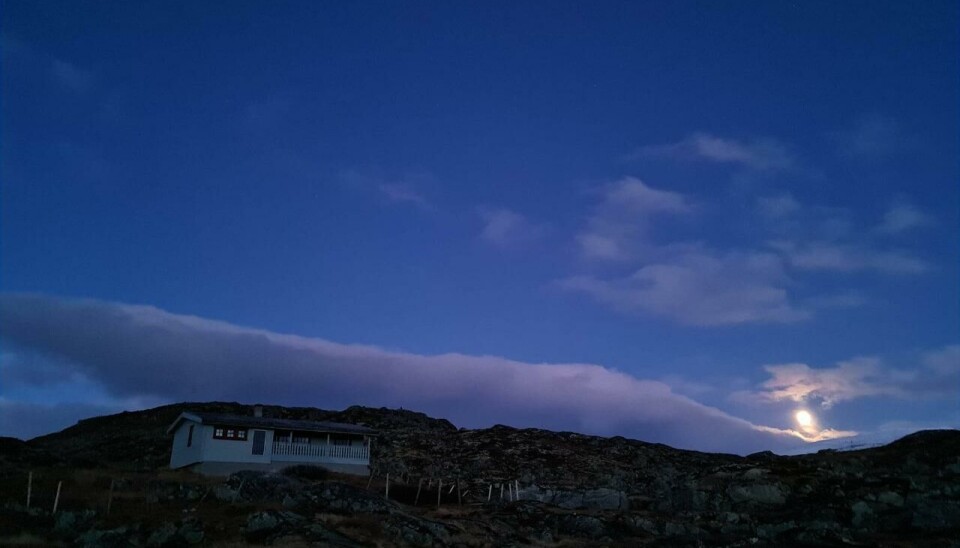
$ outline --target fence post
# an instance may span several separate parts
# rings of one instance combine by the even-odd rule
[[[116,481],[112,477],[111,480],[109,491],[108,499],[107,503],[106,514],[109,515],[111,510],[114,491],[114,482]]]
[[[493,486],[492,482],[491,484],[489,484],[487,501],[488,503],[491,499]]]
[[[52,513],[56,514],[58,506],[60,495],[62,483],[62,479],[61,481],[58,481],[58,482]]]
[[[31,503],[32,491],[32,481],[33,473],[31,470],[28,474],[28,483],[26,503],[26,507],[29,508]]]
[[[517,480],[515,480],[515,487],[514,491],[516,500],[519,501],[519,481]]]
[[[457,476],[456,481],[456,486],[458,502],[458,506],[462,506],[462,496],[461,491],[460,480],[459,476]]]
[[[423,481],[422,482],[423,478],[421,477],[418,482],[418,487],[414,503],[414,506],[416,506],[419,500],[420,495]]]
[[[499,485],[500,489],[500,499],[502,502],[503,498],[503,489],[504,487],[502,481]]]
[[[390,476],[389,471],[386,475],[385,486],[385,499],[389,501],[389,492]]]
[[[245,481],[245,477],[244,479],[242,479],[238,488],[234,495],[233,500],[235,503],[239,496]]]
[[[442,490],[442,480],[441,478],[438,482],[437,508],[438,507],[439,508],[441,503],[441,499],[442,493],[441,488]]]

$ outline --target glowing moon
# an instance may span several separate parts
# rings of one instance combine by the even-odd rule
[[[808,427],[812,425],[814,421],[813,416],[808,411],[804,410],[800,410],[795,413],[795,418],[798,424],[802,427]]]

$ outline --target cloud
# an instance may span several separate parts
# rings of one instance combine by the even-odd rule
[[[582,257],[589,260],[616,261],[626,260],[636,255],[646,244],[646,232],[654,219],[664,216],[690,214],[695,208],[684,195],[680,193],[652,188],[636,177],[626,177],[605,185],[598,190],[601,200],[587,220],[586,227],[576,235],[575,239]]]
[[[894,205],[885,213],[884,218],[881,224],[877,226],[876,231],[883,234],[898,234],[916,228],[930,224],[933,220],[929,216],[913,205],[906,203],[899,203]]]
[[[513,247],[525,245],[540,239],[546,233],[546,226],[532,222],[522,215],[505,208],[490,208],[482,207],[477,210],[484,223],[480,236],[482,241],[498,247]]]
[[[695,160],[734,165],[755,170],[764,171],[784,170],[793,167],[795,159],[787,147],[774,139],[758,139],[746,141],[718,137],[705,132],[696,132],[681,141],[667,144],[642,146],[628,156],[628,159],[637,159],[647,157],[669,157],[688,160]]]
[[[94,73],[78,66],[58,59],[52,59],[50,68],[51,73],[55,80],[72,91],[80,93],[92,89],[95,81]]]
[[[672,392],[665,383],[640,379],[599,365],[562,363],[525,363],[498,357],[449,354],[428,356],[275,333],[192,316],[172,314],[156,308],[89,300],[70,300],[38,295],[7,294],[0,297],[0,334],[19,348],[57,357],[84,375],[99,382],[115,398],[145,397],[172,400],[224,400],[263,401],[334,408],[355,404],[413,408],[450,419],[464,426],[486,426],[496,423],[582,431],[602,435],[618,434],[683,447],[744,453],[765,448],[787,448],[798,442],[789,432],[758,426]]]
[[[821,369],[814,369],[805,364],[799,363],[765,366],[764,369],[773,377],[762,384],[764,391],[759,395],[772,401],[788,400],[796,402],[803,402],[813,399],[819,400],[824,407],[830,407],[838,402],[870,396],[903,396],[899,387],[888,384],[876,358],[856,358],[837,364],[835,368]]]
[[[627,277],[604,279],[583,275],[570,277],[558,282],[561,288],[584,293],[604,304],[626,313],[645,313],[667,318],[682,324],[700,326],[715,326],[754,323],[787,323],[810,318],[810,312],[796,308],[791,302],[785,289],[780,286],[786,278],[780,261],[774,254],[733,252],[719,253],[703,250],[691,249],[676,251],[662,261],[644,265]]]
[[[905,134],[894,119],[876,114],[860,117],[852,128],[832,132],[828,136],[839,148],[839,152],[847,156],[873,157],[888,155],[918,147],[918,140],[915,136]]]
[[[810,242],[800,243],[788,241],[774,241],[769,244],[782,253],[792,267],[803,270],[814,270],[848,272],[872,270],[893,274],[919,274],[929,270],[929,264],[902,251],[883,251],[872,249],[863,245],[826,242]]]
[[[417,188],[423,186],[433,184],[433,177],[427,174],[407,174],[397,179],[390,179],[376,175],[368,174],[353,170],[344,170],[339,175],[340,181],[350,187],[367,192],[373,192],[389,203],[412,205],[426,211],[431,211],[435,208],[431,203]]]
[[[803,363],[795,363],[763,366],[770,378],[762,383],[760,391],[739,395],[743,399],[765,402],[789,401],[801,403],[817,402],[826,409],[838,403],[869,397],[890,397],[902,399],[923,398],[957,397],[960,390],[960,345],[951,345],[922,354],[918,359],[920,366],[898,369],[886,366],[876,357],[859,357],[837,363],[833,368],[813,368]]]
[[[757,199],[757,206],[758,210],[763,217],[770,219],[780,219],[788,217],[800,211],[802,206],[789,192],[775,196],[767,197],[761,197]]]
[[[429,209],[430,205],[424,196],[414,190],[407,183],[382,183],[377,186],[378,190],[392,202],[409,203],[420,207]]]
[[[955,375],[960,375],[960,345],[950,345],[938,350],[926,353],[922,358],[922,363],[926,368],[944,376]]]

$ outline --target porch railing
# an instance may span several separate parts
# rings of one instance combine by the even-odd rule
[[[366,463],[369,459],[369,448],[365,446],[351,446],[329,445],[321,443],[317,444],[311,444],[280,442],[273,442],[273,455],[279,457],[283,460],[297,460],[301,457],[305,460],[316,460],[357,461]]]

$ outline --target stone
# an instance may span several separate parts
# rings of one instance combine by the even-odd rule
[[[247,536],[252,537],[265,537],[279,529],[280,521],[275,512],[265,511],[261,511],[249,515],[245,529]]]
[[[178,536],[184,540],[187,544],[198,544],[202,542],[204,538],[204,533],[203,526],[199,519],[193,517],[184,519],[177,532]]]
[[[731,485],[726,492],[734,502],[743,502],[773,505],[781,505],[785,503],[786,499],[783,490],[779,484],[751,484],[747,485]]]
[[[177,527],[172,523],[166,522],[152,532],[147,538],[146,545],[151,548],[163,548],[177,545]]]
[[[902,507],[904,504],[904,498],[896,492],[890,491],[885,491],[876,496],[876,500],[881,503],[896,507]]]
[[[853,514],[852,523],[855,527],[860,527],[873,516],[873,511],[867,502],[863,501],[858,501],[852,505],[851,510]]]

